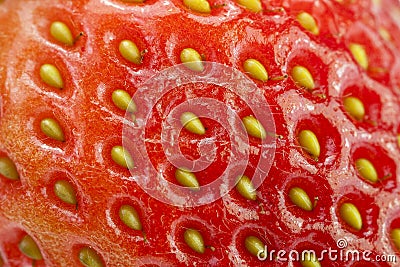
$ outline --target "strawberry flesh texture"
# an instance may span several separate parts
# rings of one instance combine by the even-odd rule
[[[0,152],[14,160],[20,174],[20,181],[12,182],[1,176],[0,254],[6,266],[30,266],[33,262],[18,251],[18,243],[25,233],[32,235],[41,249],[44,260],[35,262],[36,266],[79,266],[78,251],[82,246],[90,246],[97,251],[107,266],[228,265],[256,265],[260,262],[245,249],[244,242],[247,235],[257,236],[272,249],[317,249],[336,248],[335,240],[347,237],[352,248],[393,254],[395,249],[388,236],[398,220],[398,174],[399,150],[396,139],[399,108],[399,30],[390,14],[392,6],[399,8],[395,1],[384,1],[379,8],[370,1],[317,1],[271,1],[263,3],[265,11],[254,15],[231,1],[227,4],[211,1],[216,6],[209,15],[200,15],[186,9],[180,1],[149,1],[139,5],[110,1],[121,9],[98,1],[5,1],[0,12],[1,45],[0,64],[1,114]],[[298,87],[291,78],[255,83],[262,89],[273,113],[278,136],[275,160],[266,180],[258,189],[258,201],[246,200],[235,190],[213,203],[195,208],[176,208],[155,200],[130,179],[130,172],[113,163],[109,152],[114,145],[121,145],[122,121],[124,113],[111,102],[111,92],[120,87],[133,94],[141,84],[159,71],[179,63],[179,52],[186,47],[193,47],[209,61],[223,63],[243,71],[242,62],[248,58],[255,58],[265,65],[271,78],[290,74],[290,69],[299,64],[308,68],[314,77],[317,87],[313,94]],[[205,138],[183,131],[180,136],[180,146],[184,154],[193,158],[198,157],[198,145],[201,140],[210,136],[223,141],[226,134],[219,124],[211,120],[204,120],[208,131]],[[365,183],[353,167],[357,156],[371,154],[380,177],[390,174],[385,180],[376,184]],[[318,163],[300,149],[296,136],[301,130],[311,127],[319,139],[322,150]],[[341,99],[350,92],[360,97],[366,107],[369,122],[357,122],[344,113]],[[74,36],[84,33],[72,47],[63,46],[51,37],[48,30],[51,21],[62,20],[70,27]],[[61,177],[73,182],[77,190],[78,208],[63,203],[53,194],[53,184]],[[362,231],[353,231],[339,217],[339,205],[349,200],[359,208],[364,224]],[[317,207],[307,214],[292,205],[287,194],[292,186],[303,187],[312,199],[318,197]],[[38,75],[40,66],[46,63],[55,64],[64,77],[65,89],[57,90],[44,84]],[[137,207],[143,225],[144,233],[130,229],[118,219],[118,209],[123,203]],[[56,118],[64,130],[67,142],[61,143],[47,138],[39,129],[40,120],[50,116]],[[130,39],[146,52],[140,65],[127,62],[118,52],[119,41]],[[206,245],[214,247],[214,251],[208,248],[203,255],[195,253],[183,242],[183,232],[187,227],[201,231]],[[351,41],[364,44],[372,67],[366,71],[359,68],[346,48]],[[172,166],[167,163],[159,143],[148,142],[147,147],[154,165],[164,164],[166,180],[174,181]],[[320,35],[314,36],[301,28],[294,18],[299,11],[307,11],[315,17],[320,28]],[[225,158],[219,156],[209,168],[197,174],[203,183],[212,182],[226,165]],[[152,137],[160,137],[160,115],[156,111],[146,132]],[[183,102],[186,96],[178,93],[165,96],[160,103],[168,108]],[[251,177],[260,156],[252,153],[245,175]],[[392,41],[384,41],[377,33],[381,25],[391,33]],[[232,107],[240,117],[249,115],[249,107],[238,105]],[[325,260],[321,263],[336,267],[342,264]],[[259,146],[259,140],[249,138],[253,148]],[[223,101],[223,93],[219,91],[215,98]],[[218,155],[228,148],[220,146]],[[273,262],[277,267],[286,263]]]

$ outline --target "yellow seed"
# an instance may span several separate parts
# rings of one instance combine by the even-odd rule
[[[64,133],[61,127],[57,121],[51,118],[46,118],[42,120],[40,124],[40,127],[43,133],[47,136],[55,140],[63,142],[65,141]]]
[[[180,120],[182,125],[189,131],[193,133],[201,135],[205,134],[205,129],[201,121],[194,113],[190,112],[185,112],[181,115]]]
[[[201,236],[200,232],[194,229],[187,229],[184,233],[184,238],[185,242],[190,248],[199,253],[204,253],[205,249],[205,247],[202,235]]]
[[[142,56],[138,48],[135,43],[130,40],[124,40],[120,42],[119,46],[119,50],[122,56],[127,60],[133,63],[137,64],[141,64],[142,60]]]
[[[138,212],[131,206],[129,205],[122,205],[119,210],[119,216],[122,221],[125,224],[132,229],[141,231],[142,229],[142,225],[139,216]]]
[[[56,88],[60,88],[60,89],[64,87],[64,83],[60,73],[59,71],[54,65],[50,64],[45,64],[41,66],[40,71],[40,76],[43,81],[47,84]]]
[[[258,238],[254,236],[247,236],[245,240],[245,246],[248,251],[253,255],[261,258],[265,257],[265,252],[266,254],[265,248],[265,244]]]
[[[126,90],[119,89],[117,90],[115,90],[112,94],[112,100],[115,105],[122,110],[125,110],[132,113],[136,112],[137,109],[136,106],[128,92],[124,91]]]
[[[396,228],[391,231],[391,238],[397,249],[400,251],[400,228]]]
[[[7,157],[0,157],[0,174],[7,178],[11,180],[18,180],[19,178],[19,174],[13,161]]]
[[[202,13],[210,13],[211,11],[210,5],[209,5],[208,1],[204,0],[184,0],[183,2],[186,7],[192,10]]]
[[[193,190],[199,190],[200,188],[200,186],[196,177],[195,174],[184,168],[178,168],[175,173],[175,177],[179,183],[183,186],[188,187]]]
[[[244,69],[252,78],[257,79],[264,82],[268,80],[268,74],[264,66],[258,60],[254,59],[248,59],[243,63],[243,67]]]
[[[316,256],[314,253],[305,252],[301,254],[305,256],[304,257],[301,261],[301,263],[302,267],[321,267],[321,265]]]
[[[56,21],[52,23],[50,27],[50,34],[58,41],[64,44],[69,45],[73,45],[74,41],[72,34],[68,26],[62,22],[58,21]]]
[[[362,121],[364,117],[365,113],[364,105],[363,104],[361,100],[355,97],[345,97],[343,101],[344,107],[346,111],[347,112],[355,119],[359,121]]]
[[[75,205],[77,204],[76,193],[74,188],[71,183],[65,180],[58,180],[54,185],[54,192],[56,195],[58,197],[64,202],[68,204]]]
[[[246,130],[249,135],[260,139],[265,139],[267,134],[264,128],[260,122],[254,117],[250,115],[251,116],[247,116],[242,119],[243,124]]]
[[[364,158],[359,158],[361,159],[357,159],[355,163],[356,167],[357,170],[360,175],[360,176],[369,181],[374,183],[378,181],[378,175],[374,166],[370,161]]]
[[[392,39],[390,34],[385,28],[381,27],[379,29],[379,33],[382,38],[386,41],[391,41],[391,39]]]
[[[349,45],[349,49],[357,63],[364,69],[367,69],[369,64],[369,62],[367,54],[365,49],[362,45],[354,43],[352,43]]]
[[[247,199],[252,200],[256,200],[257,198],[256,191],[250,178],[244,175],[242,176],[241,176],[236,185],[236,188],[239,193],[244,197]]]
[[[186,48],[182,50],[180,56],[181,62],[188,68],[194,71],[200,72],[204,70],[204,67],[202,61],[201,55],[195,50],[191,48]]]
[[[305,29],[311,32],[312,34],[317,35],[319,34],[319,29],[315,20],[313,16],[306,12],[301,12],[296,17],[301,26]]]
[[[356,206],[351,203],[344,203],[340,208],[340,216],[349,226],[358,231],[361,230],[362,226],[362,219],[360,214],[359,211]]]
[[[313,205],[307,193],[301,188],[297,187],[294,187],[290,189],[289,193],[289,197],[294,204],[304,210],[308,211],[312,211],[313,209]]]
[[[398,134],[397,137],[398,144],[400,147],[400,134]]]
[[[123,167],[128,169],[132,169],[134,167],[134,163],[131,155],[128,150],[127,150],[121,146],[114,146],[111,151],[111,158],[112,158],[114,162]]]
[[[20,241],[18,246],[20,251],[25,255],[30,258],[35,260],[39,260],[43,259],[39,248],[36,243],[32,238],[31,236],[27,235],[25,235]]]
[[[96,252],[96,251],[91,248],[87,247],[83,247],[79,252],[79,254],[78,256],[81,263],[86,267],[102,267],[104,266],[102,261],[100,257]]]
[[[260,0],[238,0],[238,3],[243,6],[250,11],[254,12],[258,12],[262,11],[262,7],[261,2]]]
[[[312,131],[308,130],[302,130],[299,134],[298,139],[301,147],[308,153],[315,158],[318,158],[320,155],[320,145],[318,140],[316,136]]]
[[[307,68],[306,68],[302,66],[295,66],[292,70],[291,74],[294,81],[299,85],[311,91],[315,88],[315,85],[313,77]]]

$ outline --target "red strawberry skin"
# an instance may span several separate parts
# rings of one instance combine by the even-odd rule
[[[399,3],[395,1],[277,1],[261,1],[262,11],[254,12],[233,1],[210,1],[211,14],[202,14],[188,8],[179,0],[149,0],[142,3],[130,3],[118,0],[34,1],[2,0],[0,8],[0,157],[7,157],[15,164],[19,177],[14,181],[0,174],[0,266],[84,266],[78,256],[82,248],[89,247],[98,254],[98,262],[105,266],[288,266],[288,261],[280,261],[274,257],[265,262],[252,255],[245,246],[245,237],[256,236],[270,249],[292,251],[338,249],[336,241],[347,239],[349,249],[371,251],[373,255],[400,255],[391,233],[400,226],[400,150],[397,137],[400,132],[400,56]],[[273,118],[269,125],[264,125],[269,133],[267,141],[274,146],[264,175],[255,200],[246,199],[235,188],[205,205],[180,207],[163,202],[148,193],[139,180],[148,173],[148,169],[140,168],[140,155],[133,153],[141,140],[146,148],[149,160],[166,181],[177,184],[174,174],[177,167],[168,161],[162,142],[163,124],[169,112],[186,101],[204,97],[212,98],[229,107],[241,119],[254,113],[238,92],[227,95],[227,88],[213,84],[194,83],[179,87],[163,95],[149,114],[143,114],[144,107],[152,98],[153,91],[139,94],[145,84],[168,68],[181,63],[180,54],[185,47],[197,50],[204,61],[215,62],[243,73],[244,80],[251,82],[263,96],[253,100],[269,106],[264,119]],[[179,146],[183,155],[192,160],[201,157],[201,145],[213,140],[216,151],[214,160],[209,167],[195,173],[202,187],[217,179],[229,165],[230,132],[217,122],[218,113],[215,118],[201,119],[206,130],[204,135],[197,135],[183,128],[179,135]],[[128,121],[124,112],[112,102],[112,92],[122,88],[137,99],[137,124]],[[263,144],[258,138],[249,136],[249,158],[243,174],[251,178],[259,169]],[[299,142],[299,133],[307,128],[317,136],[321,149],[318,161],[303,150]],[[112,147],[129,144],[136,167],[129,170],[117,164],[111,157]],[[62,90],[46,84],[40,76],[40,67],[47,63],[56,66],[64,81]],[[124,224],[117,213],[122,205],[135,206],[143,229],[135,231]],[[340,208],[346,202],[356,206],[362,219],[362,228],[358,231],[348,225],[340,214]],[[69,181],[75,190],[77,205],[64,203],[54,192],[54,184],[60,180]],[[73,45],[65,45],[49,33],[53,21],[63,21],[75,37]],[[242,65],[249,58],[257,59],[267,70],[270,79],[264,82],[250,77]],[[142,54],[140,65],[127,61],[117,49],[122,40],[132,40]],[[355,120],[344,108],[343,98],[354,95],[364,103],[365,115],[362,121]],[[57,119],[66,139],[62,142],[46,136],[40,128],[40,123],[45,118]],[[297,65],[307,67],[315,82],[315,89],[309,92],[293,79],[292,70]],[[358,158],[368,158],[375,167],[379,180],[374,183],[365,181],[354,165]],[[314,206],[312,211],[304,211],[290,201],[289,192],[295,186],[306,191]],[[186,229],[195,229],[202,234],[205,253],[194,252],[183,238]],[[18,246],[27,233],[36,242],[43,259],[31,260]],[[395,266],[399,263],[332,261],[327,257],[320,261],[321,266]],[[300,25],[295,16],[304,11],[312,15],[317,23],[320,33],[316,36]],[[352,43],[362,44],[368,56],[369,66],[365,70],[356,62],[349,48]],[[121,138],[130,128],[134,133],[147,116],[144,138],[131,137],[131,144]],[[300,261],[292,261],[290,266],[301,266]]]

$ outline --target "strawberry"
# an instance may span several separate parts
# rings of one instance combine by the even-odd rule
[[[379,262],[384,256],[400,256],[399,164],[400,160],[400,52],[400,4],[393,0],[318,0],[267,1],[251,0],[226,1],[214,0],[118,0],[34,1],[2,0],[0,6],[0,266],[262,266],[397,266],[393,257]],[[367,255],[358,260],[348,261],[338,253],[351,250]],[[338,251],[336,259],[323,252],[330,249]],[[309,250],[326,256],[317,259]],[[295,252],[306,255],[297,259]]]

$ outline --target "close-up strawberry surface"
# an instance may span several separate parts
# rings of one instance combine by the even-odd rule
[[[392,0],[94,0],[1,0],[0,5],[0,266],[148,266],[399,266],[400,250],[400,2]],[[358,251],[360,259],[347,259],[342,255],[347,251]],[[316,258],[310,252],[296,259],[295,252],[316,251]],[[331,255],[322,253],[328,249],[337,250]]]

